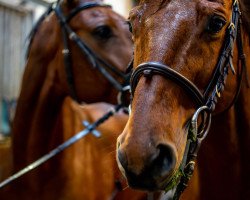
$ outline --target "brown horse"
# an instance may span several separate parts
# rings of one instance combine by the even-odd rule
[[[202,140],[208,135],[201,147],[198,158],[199,180],[200,190],[194,189],[194,194],[182,199],[228,199],[241,200],[250,198],[250,105],[250,92],[247,72],[250,68],[250,42],[249,38],[250,30],[250,3],[246,0],[237,1],[231,0],[153,0],[141,0],[138,6],[133,9],[130,14],[131,26],[135,45],[134,50],[134,67],[131,79],[131,87],[133,98],[131,106],[131,114],[125,129],[118,139],[118,162],[131,187],[147,190],[166,190],[175,189],[175,199],[183,191],[193,169],[196,155]],[[212,114],[211,128],[208,134]],[[239,7],[242,15],[240,16]]]
[[[112,9],[101,4],[101,1],[76,1],[64,1],[54,8],[53,6],[40,22],[31,41],[20,94],[12,129],[14,154],[14,164],[17,170],[23,167],[33,160],[44,154],[49,149],[43,148],[39,149],[37,145],[43,147],[47,142],[49,137],[56,131],[58,115],[61,109],[63,100],[66,96],[70,96],[80,102],[93,102],[102,101],[114,103],[116,100],[117,90],[98,69],[103,67],[103,65],[99,66],[92,60],[97,60],[93,52],[98,52],[98,56],[118,70],[124,72],[127,65],[131,58],[131,45],[130,34],[124,18],[117,14]],[[28,155],[28,149],[34,148],[37,150]],[[79,41],[76,39],[76,33],[82,41],[78,45]],[[21,148],[25,158],[19,156]],[[116,78],[121,82],[121,77],[113,76]],[[112,71],[109,75],[116,75]],[[42,134],[42,138],[38,139]]]
[[[123,184],[122,176],[118,169],[115,157],[116,141],[117,138],[124,128],[128,118],[128,116],[121,111],[96,128],[102,134],[99,139],[90,134],[75,144],[69,149],[62,153],[58,159],[60,163],[59,165],[52,164],[53,171],[60,170],[59,176],[56,176],[56,181],[62,182],[64,188],[59,184],[57,189],[55,186],[56,182],[53,181],[46,185],[47,188],[43,191],[49,191],[49,187],[54,190],[63,192],[60,199],[131,199],[137,200],[147,198],[147,194],[142,192],[132,190],[126,186],[122,185],[123,189],[116,186],[115,184],[118,180]],[[80,105],[68,98],[65,98],[60,115],[62,122],[62,136],[64,141],[73,136],[72,133],[77,133],[83,129],[82,122],[85,121],[92,123],[96,121],[115,106],[105,103],[100,103]],[[58,199],[58,192],[54,193],[49,192],[40,199]],[[37,178],[33,177],[35,183]]]
[[[12,129],[13,143],[14,173],[40,157],[64,141],[63,133],[64,127],[62,113],[64,108],[63,104],[66,97],[70,96],[79,102],[85,101],[86,102],[105,101],[114,103],[116,101],[117,89],[120,91],[124,77],[123,73],[131,58],[132,50],[131,34],[129,32],[125,19],[113,11],[110,7],[103,5],[101,1],[87,1],[69,0],[60,2],[55,6],[51,6],[36,26],[32,35],[25,72],[24,73],[22,85]],[[49,193],[58,196],[50,199],[63,199],[62,192],[70,194],[74,191],[69,191],[63,186],[68,184],[64,178],[69,178],[65,173],[65,177],[60,178],[60,174],[63,160],[60,157],[47,164],[32,173],[28,174],[9,187],[9,195],[18,194],[11,199],[21,198],[22,199],[41,199]],[[96,184],[96,187],[91,189],[106,190],[104,186]],[[73,184],[70,188],[76,187],[75,192],[79,192],[82,187]],[[81,179],[73,169],[67,168],[73,173],[75,178]],[[108,192],[112,190],[109,182],[109,188],[105,193],[103,197],[107,197]],[[79,165],[78,160],[71,160],[74,164]],[[81,195],[72,199],[82,199],[84,195]],[[98,181],[102,182],[104,177],[99,177]],[[93,195],[91,198],[96,199],[100,196]],[[107,160],[107,168],[111,162]],[[88,170],[96,170],[98,163],[95,168]],[[50,185],[49,181],[56,183]],[[89,188],[86,188],[89,193],[91,193]],[[77,181],[72,178],[70,181]],[[77,132],[72,132],[69,134],[74,134]],[[113,169],[113,163],[110,169]],[[1,199],[5,198],[0,195]]]
[[[87,135],[82,139],[56,157],[46,163],[42,166],[30,172],[28,176],[30,185],[20,185],[16,184],[15,190],[10,190],[8,196],[1,196],[2,198],[11,199],[15,199],[19,198],[26,199],[77,199],[136,199],[146,199],[147,194],[142,192],[132,190],[124,185],[122,176],[119,172],[115,158],[116,140],[118,136],[124,128],[127,121],[128,116],[121,111],[110,118],[97,129],[101,133],[101,137],[97,138],[91,134]],[[63,102],[61,111],[58,116],[61,125],[56,135],[51,135],[51,138],[45,147],[49,148],[53,143],[53,141],[57,141],[59,136],[63,142],[84,129],[83,122],[93,123],[114,107],[110,104],[104,103],[86,104],[80,105],[74,101],[70,97],[66,97]],[[123,186],[115,185],[120,182]],[[16,192],[22,190],[24,191],[19,193]],[[42,134],[40,138],[44,136]]]

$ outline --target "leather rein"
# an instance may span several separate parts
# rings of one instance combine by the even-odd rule
[[[220,56],[211,80],[208,85],[204,93],[201,93],[197,86],[181,74],[168,66],[157,62],[148,62],[140,64],[132,73],[130,83],[131,81],[131,93],[133,97],[137,85],[141,77],[143,76],[148,79],[155,75],[160,75],[167,79],[169,79],[177,84],[186,91],[189,96],[195,101],[197,108],[190,122],[186,147],[182,162],[179,168],[170,179],[166,187],[166,191],[173,189],[174,193],[173,199],[177,200],[185,189],[193,173],[198,151],[202,141],[206,136],[210,128],[212,113],[214,111],[217,101],[224,89],[225,83],[230,69],[234,75],[235,71],[232,60],[235,41],[237,44],[239,60],[241,64],[241,72],[239,73],[239,77],[237,91],[233,100],[230,105],[230,107],[236,102],[240,90],[243,71],[246,70],[246,66],[245,55],[243,51],[243,42],[241,32],[241,14],[238,1],[234,0],[232,7],[232,12],[231,21],[227,29],[223,46]],[[200,114],[202,118],[202,122],[198,127],[198,118]]]

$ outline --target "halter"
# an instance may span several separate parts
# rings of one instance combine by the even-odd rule
[[[219,59],[212,77],[204,93],[201,93],[197,86],[181,74],[178,72],[163,64],[155,62],[148,62],[140,64],[132,73],[131,78],[131,93],[133,98],[135,90],[140,78],[143,76],[149,79],[154,75],[160,75],[167,79],[169,79],[177,84],[186,91],[189,96],[194,100],[197,106],[197,109],[192,118],[190,124],[186,147],[182,162],[178,170],[174,174],[166,186],[166,190],[175,189],[174,199],[178,199],[187,186],[188,182],[193,174],[195,162],[199,148],[203,139],[205,138],[210,128],[212,112],[214,111],[217,101],[224,89],[226,82],[227,75],[229,74],[229,68],[235,75],[235,70],[232,62],[234,46],[235,41],[237,41],[239,60],[241,63],[241,69],[237,91],[233,100],[230,105],[230,106],[234,104],[239,94],[243,72],[246,67],[245,55],[243,51],[243,43],[241,33],[241,15],[238,1],[235,0],[232,6],[232,15],[230,24],[227,29],[223,46]],[[200,126],[198,126],[198,118],[200,114],[202,117],[202,121]]]
[[[93,52],[88,46],[71,28],[68,24],[75,15],[81,11],[96,7],[105,7],[110,8],[110,6],[102,3],[92,2],[83,3],[74,9],[65,17],[61,9],[61,4],[59,0],[56,4],[52,4],[46,13],[46,17],[50,12],[54,11],[56,15],[61,26],[63,40],[64,46],[62,53],[64,57],[65,68],[67,76],[68,84],[71,91],[71,96],[76,100],[78,100],[74,84],[74,78],[72,70],[71,55],[68,42],[69,40],[73,41],[77,45],[80,50],[87,58],[90,64],[100,72],[120,93],[124,93],[124,85],[126,85],[128,81],[128,76],[113,66],[112,66],[105,61]],[[110,72],[121,78],[123,81],[123,85],[119,82],[112,76]]]

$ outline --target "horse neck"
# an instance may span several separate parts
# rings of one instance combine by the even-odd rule
[[[78,199],[82,198],[87,199],[109,199],[115,188],[115,178],[114,171],[119,171],[116,167],[115,169],[116,163],[115,157],[116,139],[124,126],[127,118],[123,116],[118,119],[114,117],[100,126],[100,132],[103,136],[100,138],[96,138],[90,133],[62,153],[60,157],[54,158],[58,161],[50,166],[57,174],[57,179],[61,179],[64,184],[59,185],[62,197],[74,199]],[[81,106],[71,99],[71,98],[66,97],[63,102],[61,111],[59,116],[61,125],[60,135],[64,141],[65,141],[85,128],[81,122],[85,121],[92,123],[99,119],[101,117],[109,110],[111,106],[106,104],[97,104]],[[107,178],[103,178],[104,171]],[[59,168],[62,173],[57,173]],[[54,140],[59,140],[56,136]],[[75,187],[77,184],[79,187]]]
[[[53,85],[46,85],[46,80],[43,87],[41,87],[41,91],[40,93],[36,91],[27,95],[26,97],[22,96],[23,93],[21,93],[19,102],[17,107],[17,111],[14,122],[13,130],[12,134],[13,134],[14,145],[19,145],[13,147],[17,149],[17,153],[22,149],[24,150],[23,155],[27,156],[25,149],[36,149],[36,153],[41,156],[41,152],[39,152],[39,146],[43,147],[44,151],[42,152],[46,152],[47,140],[50,136],[51,132],[55,128],[58,115],[63,99],[63,95],[57,93],[56,88],[53,87]],[[15,141],[15,137],[18,141]]]
[[[241,10],[242,11],[243,21],[245,25],[245,28],[248,33],[249,36],[250,34],[250,18],[249,14],[250,10],[250,4],[249,0],[240,0]]]
[[[60,166],[64,177],[64,183],[65,191],[64,197],[68,196],[72,199],[80,199],[79,194],[81,194],[83,199],[110,199],[114,186],[115,181],[114,172],[119,169],[114,170],[114,166],[116,165],[115,154],[115,149],[116,147],[115,142],[119,132],[123,129],[116,124],[122,123],[121,126],[123,127],[125,123],[123,119],[110,125],[110,121],[105,122],[100,128],[102,136],[101,138],[94,137],[91,133],[87,135],[64,152],[61,154],[61,164],[54,168],[58,169]],[[92,105],[87,105],[82,107],[71,99],[66,97],[62,107],[61,114],[63,129],[61,133],[64,140],[66,140],[85,128],[82,124],[83,120],[92,123],[104,115],[110,108],[110,106],[100,106],[96,104]],[[104,171],[107,178],[102,178]],[[112,118],[112,122],[116,119]],[[75,188],[76,184],[79,187]]]
[[[247,192],[249,192],[250,176],[249,170],[250,166],[249,158],[250,152],[250,109],[249,111],[250,103],[250,88],[247,87],[246,75],[250,76],[244,72],[243,77],[241,90],[238,98],[236,102],[228,111],[213,117],[212,122],[211,129],[201,148],[198,161],[200,166],[201,182],[201,188],[209,188],[211,184],[216,185],[217,191],[210,191],[203,194],[202,199],[212,199],[214,198],[213,194],[217,194],[216,198],[221,199],[245,199],[249,198]],[[247,71],[250,72],[250,53],[249,38],[248,34],[244,34],[244,52],[246,55],[246,63]],[[221,192],[221,186],[231,192],[227,193],[222,194]],[[216,182],[214,182],[214,177],[216,177]]]
[[[61,89],[58,89],[58,84],[53,84],[58,82],[58,73],[55,67],[57,64],[55,58],[58,46],[58,38],[55,38],[58,33],[58,26],[55,26],[55,22],[53,19],[42,23],[38,31],[33,39],[23,77],[23,79],[15,116],[12,129],[14,161],[14,166],[18,169],[25,166],[29,160],[28,158],[27,149],[32,148],[39,143],[46,146],[46,140],[49,136],[51,130],[55,128],[58,113],[64,95]],[[24,150],[21,157],[20,155],[20,149]],[[34,143],[34,146],[28,146],[29,143]],[[37,153],[40,154],[39,150],[36,146]],[[36,141],[36,137],[40,142]]]
[[[242,178],[242,186],[241,191],[242,199],[248,199],[249,197],[250,173],[249,174],[250,164],[249,160],[250,150],[250,108],[250,54],[250,32],[244,35],[245,48],[246,60],[246,66],[245,77],[243,73],[243,80],[240,94],[235,106],[236,107],[237,125],[237,131],[240,149],[240,154]],[[250,11],[250,5],[248,2],[249,9]]]

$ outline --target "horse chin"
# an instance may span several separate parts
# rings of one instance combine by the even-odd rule
[[[166,181],[162,182],[159,182],[155,180],[153,181],[147,182],[131,180],[128,177],[127,182],[128,180],[128,185],[132,188],[141,190],[151,192],[160,191],[164,191],[167,185]]]
[[[169,181],[172,177],[174,173],[174,171],[166,176],[162,177],[151,177],[149,178],[147,174],[141,174],[143,175],[136,176],[126,172],[124,169],[122,172],[126,178],[128,183],[129,187],[140,190],[152,192],[159,191],[164,191],[168,185],[169,183]]]

